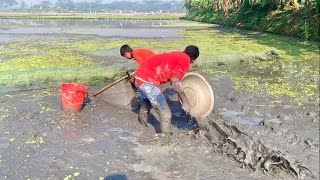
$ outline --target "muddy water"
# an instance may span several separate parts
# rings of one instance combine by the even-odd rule
[[[173,123],[174,130],[173,145],[168,147],[161,147],[155,133],[160,131],[156,113],[149,119],[152,126],[146,129],[137,122],[137,109],[121,108],[109,105],[98,99],[92,99],[78,115],[61,111],[59,89],[8,93],[1,93],[0,103],[0,171],[1,179],[64,179],[97,179],[107,177],[137,179],[289,179],[297,175],[301,177],[310,170],[315,174],[305,177],[317,179],[319,175],[319,138],[318,129],[319,119],[314,101],[304,109],[298,107],[288,99],[277,99],[256,93],[234,90],[230,79],[223,77],[217,77],[212,80],[208,77],[215,93],[215,109],[204,125],[202,130],[194,135],[192,130],[197,126],[196,122],[184,114],[177,99],[172,91],[164,89],[173,113]],[[178,21],[135,21],[79,20],[1,20],[0,39],[0,48],[13,41],[35,40],[62,41],[83,40],[104,38],[111,39],[142,38],[162,38],[166,40],[180,37],[179,32],[194,28],[189,26],[179,27],[170,26]],[[282,68],[264,69],[259,75],[271,74],[281,76]],[[223,68],[232,68],[237,67],[239,72],[247,73],[247,66],[240,66],[236,62],[235,65],[219,66]],[[110,49],[116,53],[118,49]]]
[[[65,19],[31,19],[0,19],[0,24],[3,26],[32,26],[55,27],[70,27],[74,26],[83,27],[106,27],[110,28],[128,27],[132,28],[143,27],[153,27],[166,26],[174,24],[182,24],[182,20],[169,20],[171,21],[163,20],[111,20],[107,19],[103,20],[94,20]]]
[[[120,37],[155,38],[166,38],[175,37],[185,28],[171,27],[169,25],[177,24],[181,24],[181,21],[175,21],[155,20],[151,21],[139,20],[28,20],[0,19],[0,34],[4,37],[0,38],[6,42],[10,36],[14,40],[17,38],[13,36],[27,36],[24,38],[32,39],[36,39],[38,35],[44,35],[79,34],[96,35],[106,37]],[[148,31],[148,33],[144,32]],[[27,37],[31,35],[31,37]]]
[[[196,138],[192,132],[196,125],[195,121],[185,116],[176,101],[169,101],[174,113],[173,125],[174,129],[173,145],[168,147],[161,147],[156,133],[160,132],[160,124],[153,115],[150,120],[151,126],[146,129],[138,123],[136,109],[122,108],[109,105],[98,99],[92,99],[84,108],[82,112],[74,114],[61,110],[59,89],[48,89],[50,90],[4,93],[0,98],[0,135],[0,179],[101,179],[105,178],[140,179],[224,179],[232,177],[232,179],[250,179],[261,178],[268,179],[268,177],[246,169],[242,169],[235,163],[223,155],[215,153],[204,135],[198,133]],[[180,37],[177,33],[183,30],[183,28],[161,28],[167,21],[112,21],[28,20],[1,20],[0,43],[5,44],[15,41],[30,40],[63,40],[74,40],[98,38],[100,36],[116,38],[137,38],[141,37],[154,38]],[[132,26],[134,23],[135,31],[125,29]],[[157,29],[149,29],[153,25],[158,25]],[[174,93],[170,92],[168,97]]]
[[[65,178],[86,179],[96,179],[108,177],[123,177],[131,179],[252,179],[260,178],[265,179],[270,178],[255,172],[241,168],[225,156],[214,152],[204,134],[198,133],[195,137],[191,132],[195,125],[193,120],[187,119],[181,109],[177,109],[176,102],[168,100],[175,113],[173,123],[174,130],[173,145],[166,147],[161,147],[155,132],[159,131],[159,123],[154,117],[150,119],[151,126],[147,128],[141,126],[137,120],[137,115],[133,110],[116,108],[92,97],[90,104],[86,104],[82,112],[75,114],[66,112],[61,109],[59,89],[52,89],[51,94],[47,91],[33,91],[9,94],[0,98],[1,103],[0,140],[0,179],[61,179]],[[168,98],[172,93],[167,93]]]

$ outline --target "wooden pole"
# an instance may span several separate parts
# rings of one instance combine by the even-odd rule
[[[109,88],[123,80],[130,77],[131,76],[136,72],[132,72],[132,73],[129,74],[128,72],[127,75],[126,75],[111,83],[101,89],[92,95],[95,97],[96,96],[105,90]]]

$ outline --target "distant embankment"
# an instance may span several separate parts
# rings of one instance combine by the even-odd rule
[[[4,19],[5,18],[10,19],[14,18],[27,19],[152,19],[156,20],[161,19],[167,20],[165,19],[178,19],[185,15],[184,13],[131,13],[78,13],[68,13],[48,12],[0,12],[0,18]]]
[[[249,11],[238,11],[231,13],[226,16],[222,11],[215,12],[212,10],[207,11],[201,10],[191,12],[187,14],[184,18],[189,20],[226,25],[242,28],[261,31],[265,32],[269,32],[277,34],[300,37],[304,39],[313,40],[320,40],[320,24],[319,26],[320,18],[320,14],[309,14],[305,8],[303,8],[297,11],[292,10],[282,11],[277,11],[261,12],[253,10]]]

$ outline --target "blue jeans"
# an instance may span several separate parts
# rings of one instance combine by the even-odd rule
[[[158,114],[160,118],[160,124],[161,132],[167,134],[171,134],[171,111],[169,107],[163,94],[159,88],[159,87],[153,85],[151,84],[145,83],[140,86],[141,87],[137,86],[140,93],[141,101],[141,108],[148,107],[146,106],[150,103],[151,105],[155,110]]]

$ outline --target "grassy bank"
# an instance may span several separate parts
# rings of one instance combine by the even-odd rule
[[[299,37],[303,39],[318,40],[320,39],[320,25],[319,27],[320,15],[318,14],[313,15],[305,8],[303,8],[298,11],[291,10],[281,11],[280,10],[274,11],[267,11],[258,7],[247,8],[247,9],[242,8],[241,10],[230,12],[228,16],[224,15],[222,11],[215,12],[212,10],[201,11],[201,10],[192,12],[183,17],[189,20],[227,25],[242,28],[267,32],[284,35],[291,36]]]

